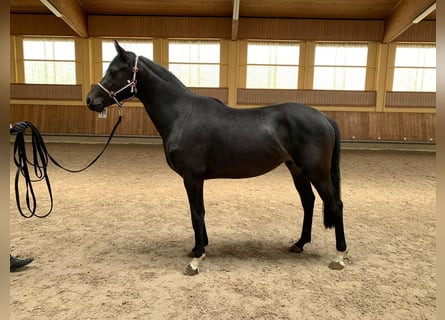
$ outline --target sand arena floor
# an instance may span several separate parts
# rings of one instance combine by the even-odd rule
[[[44,219],[23,219],[17,211],[13,185],[15,167],[11,159],[10,227],[11,233],[11,253],[22,257],[35,256],[35,261],[21,271],[10,274],[10,306],[12,319],[199,319],[435,319],[436,285],[435,154],[430,152],[370,151],[344,150],[342,154],[342,187],[346,238],[349,248],[349,259],[344,270],[336,272],[327,268],[335,250],[334,232],[323,228],[320,198],[316,199],[312,239],[301,255],[289,253],[287,248],[300,236],[303,214],[300,202],[287,169],[283,166],[265,175],[253,179],[207,181],[205,185],[206,223],[210,241],[201,273],[194,277],[183,276],[182,272],[189,260],[186,256],[193,245],[193,234],[186,195],[181,179],[166,164],[161,145],[112,145],[95,165],[83,173],[69,174],[51,165],[48,170],[56,205],[50,216]],[[70,168],[80,168],[99,152],[101,145],[50,143],[47,148],[55,158]],[[41,196],[38,203],[43,209],[47,203]]]

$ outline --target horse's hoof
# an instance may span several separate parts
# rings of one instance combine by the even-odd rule
[[[299,247],[295,244],[293,245],[289,248],[290,253],[291,252],[296,253],[300,253],[304,251],[303,249]]]
[[[192,276],[197,275],[199,272],[199,268],[193,269],[193,268],[189,263],[183,273],[185,274],[183,275]]]
[[[330,262],[329,267],[330,269],[335,270],[340,270],[344,269],[345,265],[346,264],[342,261],[336,261],[334,260]]]

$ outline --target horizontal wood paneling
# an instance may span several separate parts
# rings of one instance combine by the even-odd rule
[[[10,99],[22,99],[45,100],[83,100],[82,93],[82,85],[56,85],[34,84],[10,84]]]
[[[338,1],[316,0],[305,1],[301,0],[241,0],[239,8],[239,17],[270,17],[312,19],[355,19],[368,20],[373,19],[384,20],[398,4],[401,0],[344,0]],[[76,0],[88,15],[117,15],[180,16],[231,17],[233,13],[233,0],[208,0],[204,2],[200,0],[145,0],[123,0],[119,1],[101,0]],[[17,13],[22,12],[49,13],[49,10],[38,0],[9,0],[11,12]],[[435,19],[435,12],[427,17]],[[409,1],[415,4],[417,1]]]
[[[327,90],[294,90],[260,89],[238,89],[237,102],[239,104],[254,105],[273,104],[285,102],[294,102],[316,106],[375,106],[376,102],[376,91],[349,91]]]
[[[112,1],[84,0],[78,0],[84,7],[88,14],[107,15],[122,15],[169,16],[192,16],[215,17],[223,16],[228,17],[232,16],[233,5],[231,0],[208,0],[204,2],[200,0],[173,1],[157,0],[144,1],[138,0]]]
[[[436,115],[432,113],[393,113],[326,111],[324,113],[336,120],[340,128],[342,140],[385,141],[435,142],[435,123]],[[98,118],[98,114],[87,109],[84,105],[74,106],[21,105],[12,105],[10,109],[10,122],[25,121],[30,121],[44,134],[69,134],[92,135],[108,135],[116,122],[118,115],[117,108],[109,108],[107,118],[103,119]],[[125,136],[158,136],[157,132],[143,107],[124,107],[122,123],[115,134]]]
[[[382,41],[384,26],[384,20],[337,20],[303,19],[255,18],[239,18],[239,39],[308,40],[315,41]],[[232,18],[224,17],[180,17],[158,16],[122,16],[90,15],[88,19],[88,31],[90,37],[149,37],[194,38],[214,38],[231,39]],[[10,14],[10,35],[64,36],[78,36],[63,20],[51,14],[15,14]],[[421,23],[414,25],[398,37],[396,41],[436,42],[436,21],[422,21]]]
[[[64,133],[75,134],[94,133],[94,114],[91,112],[84,106],[46,105],[11,105],[10,110],[10,122],[23,121],[30,121],[43,133],[57,133],[66,134]]]
[[[435,142],[436,138],[435,133],[436,128],[435,123],[436,115],[431,113],[398,113],[354,112],[346,112],[330,111],[324,113],[336,120],[340,128],[342,140],[384,141],[432,142]]]
[[[436,108],[436,92],[386,92],[386,107],[397,108],[403,108],[407,107],[414,108]]]
[[[10,14],[10,35],[23,35],[28,36],[32,35],[41,36],[78,36],[62,19],[58,18],[52,14]]]
[[[238,35],[239,39],[265,39],[288,40],[341,41],[381,41],[384,29],[384,20],[327,20],[305,19],[272,19],[250,18],[241,18],[239,22],[239,30]]]
[[[436,119],[435,114],[431,114],[401,113],[402,120],[403,124],[403,134],[405,139],[412,141],[435,141],[435,121]]]
[[[423,21],[413,25],[400,35],[395,41],[406,42],[436,42],[436,21]]]
[[[152,37],[175,38],[231,38],[231,19],[215,17],[214,18],[200,17],[167,17],[145,16],[88,16],[89,33],[90,37]]]
[[[384,19],[396,4],[398,0],[347,0],[337,1],[315,0],[306,1],[286,0],[260,1],[256,0],[242,0],[240,3],[240,17],[273,17],[294,18],[309,19],[313,18],[326,19],[359,19],[363,20],[378,19]]]
[[[40,130],[42,134],[69,134],[92,135],[108,135],[111,131],[117,120],[118,116],[117,108],[109,107],[106,119],[98,118],[98,114],[89,110],[85,105],[74,106],[34,105],[11,105],[10,110],[10,122],[25,121],[30,121]],[[116,132],[117,135],[136,135],[159,136],[155,128],[143,107],[125,107],[123,111],[123,118],[119,127]]]
[[[323,112],[335,120],[338,124],[341,134],[341,139],[345,140],[376,140],[376,138],[370,139],[369,130],[370,130],[369,113],[365,112]]]

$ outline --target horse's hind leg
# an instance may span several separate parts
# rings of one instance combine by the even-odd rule
[[[303,225],[300,239],[288,250],[298,253],[302,252],[305,244],[311,242],[311,234],[313,213],[315,198],[309,179],[302,173],[301,169],[297,167],[293,161],[287,161],[286,165],[291,173],[293,178],[294,184],[300,196],[304,212]]]
[[[313,184],[323,201],[324,207],[323,209],[324,213],[324,224],[326,228],[335,228],[336,244],[337,254],[329,266],[332,269],[344,269],[344,262],[343,260],[347,253],[347,247],[344,234],[343,215],[343,203],[335,190],[329,175],[328,177],[320,181],[316,180],[312,180]]]

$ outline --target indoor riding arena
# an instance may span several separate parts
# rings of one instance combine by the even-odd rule
[[[193,319],[401,319],[436,320],[436,1],[362,0],[336,1],[180,0],[176,1],[102,0],[10,0],[10,8],[10,304],[10,320]]]

